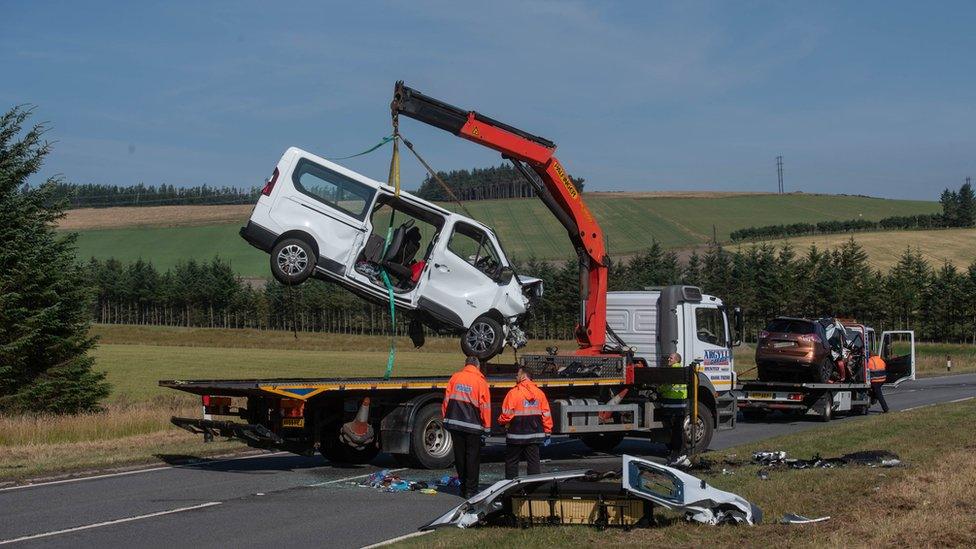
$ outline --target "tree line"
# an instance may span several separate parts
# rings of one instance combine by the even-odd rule
[[[769,319],[779,315],[811,317],[832,316],[861,319],[878,329],[895,328],[913,329],[925,340],[976,343],[976,262],[963,271],[950,264],[930,266],[917,250],[908,249],[886,274],[872,268],[862,247],[852,240],[831,251],[811,247],[801,253],[789,245],[779,248],[764,244],[733,251],[716,245],[683,261],[654,241],[646,250],[612,266],[610,276],[610,290],[632,290],[671,284],[691,284],[745,310],[745,338],[751,342]],[[382,335],[390,332],[390,322],[387,307],[368,303],[335,285],[316,281],[289,288],[272,281],[254,284],[236,277],[228,264],[217,258],[208,262],[189,261],[162,272],[143,260],[125,264],[115,260],[91,260],[84,268],[96,288],[91,317],[98,322],[111,323],[269,329]],[[545,292],[522,326],[533,339],[572,339],[578,311],[578,266],[576,262],[556,263],[532,260],[516,265],[518,271],[544,279]],[[407,316],[398,314],[397,333],[406,333]]]
[[[477,200],[534,197],[535,192],[532,186],[516,169],[512,164],[503,164],[486,168],[453,170],[448,172],[438,171],[438,175],[459,200]],[[434,201],[451,201],[451,197],[438,182],[428,175],[415,194],[424,199]],[[585,179],[570,176],[578,191],[582,192]]]
[[[973,227],[976,223],[976,195],[968,181],[957,191],[944,190],[940,198],[940,203],[943,209],[942,213],[925,214],[905,216],[891,216],[875,221],[863,219],[855,219],[843,221],[826,221],[815,223],[797,223],[744,228],[730,232],[730,238],[733,242],[823,234],[831,234],[872,230],[907,230]]]
[[[126,186],[99,184],[75,184],[62,181],[54,181],[50,192],[55,199],[65,201],[69,208],[136,206],[249,204],[257,201],[260,191],[260,187],[242,188],[225,186],[221,187],[204,185],[185,187],[176,187],[170,184],[162,184],[158,186],[141,184]]]

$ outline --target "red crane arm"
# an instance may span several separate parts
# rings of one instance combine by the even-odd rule
[[[528,133],[475,112],[463,110],[425,95],[397,81],[391,108],[394,115],[401,114],[445,130],[466,139],[500,152],[504,158],[510,159],[533,186],[541,199],[566,229],[580,260],[580,316],[575,335],[580,346],[577,354],[601,354],[606,342],[606,306],[607,274],[610,262],[606,254],[602,229],[585,204],[581,195],[554,154],[556,145],[548,140]],[[541,185],[527,173],[525,164],[541,179]]]

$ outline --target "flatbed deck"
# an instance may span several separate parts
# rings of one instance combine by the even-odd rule
[[[217,394],[229,396],[261,396],[270,393],[291,398],[305,400],[327,391],[347,391],[442,390],[447,386],[450,375],[438,376],[404,376],[387,379],[380,377],[320,378],[280,378],[237,380],[160,380],[159,386],[199,395]],[[539,387],[575,387],[616,386],[626,384],[624,377],[558,377],[534,379]],[[510,374],[486,376],[491,389],[508,389],[515,385],[514,377]]]
[[[752,388],[764,388],[774,390],[788,390],[792,389],[799,390],[803,389],[814,390],[843,390],[866,389],[870,389],[870,384],[866,382],[862,383],[824,383],[802,382],[775,382],[755,380],[745,380],[740,382],[735,386],[735,390],[740,390]]]

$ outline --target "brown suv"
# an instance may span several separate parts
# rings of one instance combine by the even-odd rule
[[[779,317],[768,323],[764,330],[760,333],[756,351],[757,374],[760,381],[808,381],[824,383],[828,382],[835,371],[830,344],[827,339],[827,328],[835,323],[833,319],[812,320],[799,318]],[[838,341],[836,352],[844,345],[844,341]]]

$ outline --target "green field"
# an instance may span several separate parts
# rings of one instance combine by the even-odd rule
[[[586,199],[587,203],[604,228],[612,255],[627,255],[648,247],[654,238],[669,248],[685,248],[703,244],[711,239],[713,228],[720,241],[726,241],[731,231],[747,227],[773,224],[862,218],[879,219],[886,216],[931,213],[940,211],[937,202],[894,200],[849,196],[803,195],[756,195],[704,198],[659,198],[624,195],[619,197],[603,194]],[[149,227],[79,231],[79,257],[116,258],[127,262],[142,258],[164,270],[189,259],[208,260],[218,256],[229,262],[239,275],[251,277],[268,277],[268,256],[244,243],[238,234],[239,222],[205,226]],[[467,201],[466,206],[477,219],[495,228],[509,256],[516,259],[567,259],[574,255],[564,230],[538,199]]]

